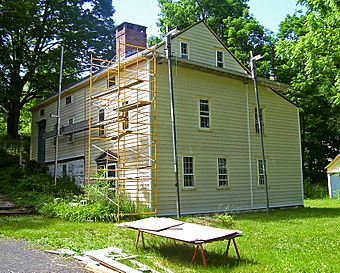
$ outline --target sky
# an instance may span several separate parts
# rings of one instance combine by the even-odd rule
[[[159,32],[156,24],[160,11],[157,0],[112,0],[114,6],[116,10],[114,17],[115,24],[118,25],[123,22],[129,22],[146,26],[147,27],[147,35],[159,36]],[[297,0],[249,0],[248,4],[250,7],[250,11],[254,16],[262,25],[276,33],[278,30],[279,23],[285,18],[287,14],[293,14],[296,9],[301,9],[296,4]]]

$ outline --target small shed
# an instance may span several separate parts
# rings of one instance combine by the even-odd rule
[[[338,154],[333,161],[328,164],[325,168],[326,170],[327,168],[328,184],[329,194],[330,198],[335,198],[339,196],[340,198],[340,154]]]

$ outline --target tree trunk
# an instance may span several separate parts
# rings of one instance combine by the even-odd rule
[[[11,139],[18,139],[19,135],[18,130],[19,132],[19,126],[20,112],[21,108],[19,102],[15,102],[13,101],[10,106],[8,110],[7,123],[7,137]]]

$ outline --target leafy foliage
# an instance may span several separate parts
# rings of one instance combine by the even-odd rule
[[[87,68],[89,52],[100,57],[112,56],[114,51],[114,24],[111,17],[114,11],[110,0],[19,0],[17,1],[0,1],[0,8],[0,103],[0,112],[5,115],[7,122],[7,135],[17,139],[19,127],[20,112],[27,103],[38,98],[44,98],[57,90],[59,68],[60,45],[65,46],[64,61],[64,84],[74,81],[78,72]]]
[[[177,28],[181,30],[200,20],[204,20],[243,64],[248,65],[250,57],[250,51],[254,50],[255,54],[261,54],[265,57],[258,65],[257,73],[262,76],[269,76],[271,73],[274,53],[275,43],[272,33],[257,22],[256,19],[249,14],[249,7],[246,0],[181,0],[170,3],[166,0],[158,0],[161,11],[158,25],[159,25],[162,33],[165,33],[166,25],[168,25],[170,29]]]
[[[71,221],[93,221],[116,222],[118,213],[118,201],[120,208],[120,213],[124,215],[126,213],[135,213],[144,211],[148,211],[148,208],[141,207],[137,207],[135,203],[126,196],[118,195],[110,182],[106,180],[101,180],[99,179],[97,183],[88,185],[85,188],[85,193],[81,195],[73,196],[73,198],[67,198],[55,200],[44,204],[39,211],[42,215],[49,217],[53,217]],[[99,173],[96,177],[100,178],[103,174]],[[86,202],[83,206],[80,201]]]
[[[326,175],[324,168],[328,163],[329,159],[333,158],[339,153],[340,131],[340,105],[335,97],[339,95],[338,81],[340,68],[339,58],[340,46],[338,42],[339,38],[339,28],[333,24],[339,14],[339,7],[332,1],[301,1],[306,4],[308,9],[306,14],[296,13],[286,18],[280,25],[279,40],[276,48],[277,66],[275,70],[278,80],[289,83],[293,86],[284,94],[301,108],[301,130],[304,167],[304,175],[307,183],[319,184],[326,180]]]

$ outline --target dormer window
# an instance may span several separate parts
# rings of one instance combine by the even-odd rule
[[[183,58],[188,59],[189,55],[188,43],[184,42],[180,42],[180,57]]]
[[[223,57],[224,57],[223,51],[218,51],[217,49],[216,54],[216,66],[222,68],[224,67]]]

